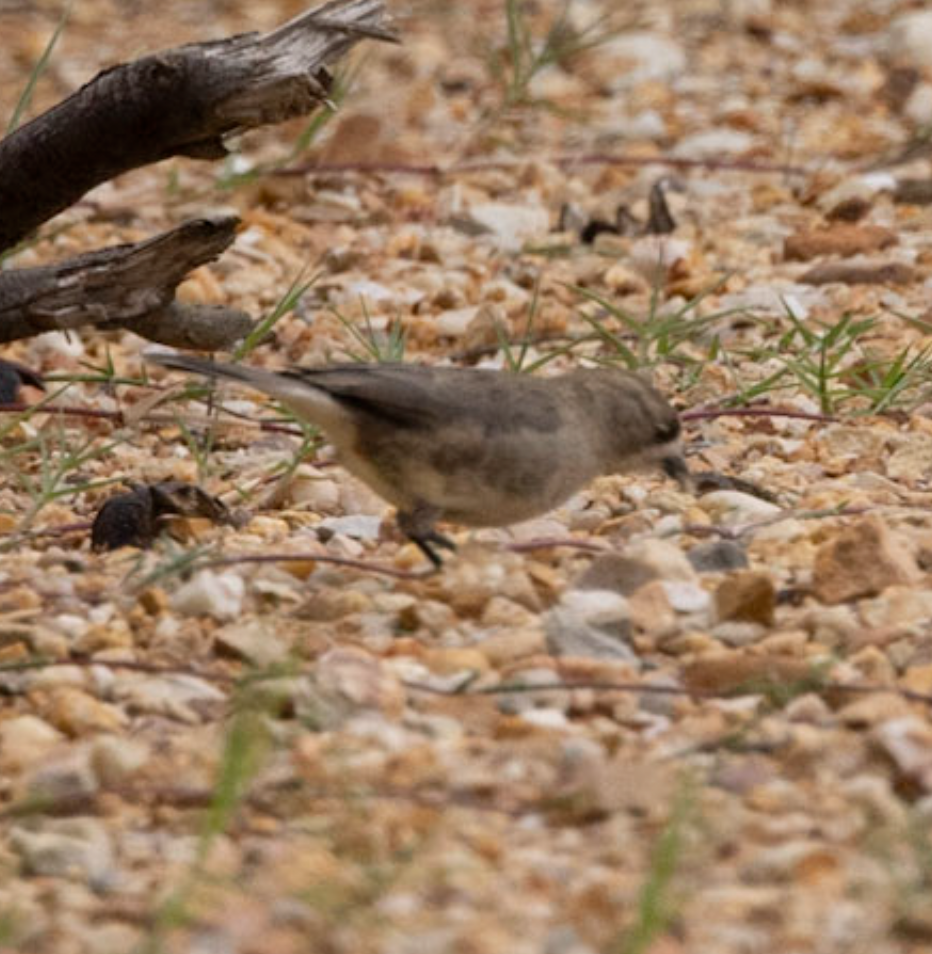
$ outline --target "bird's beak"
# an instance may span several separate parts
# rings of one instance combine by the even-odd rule
[[[693,480],[685,460],[681,453],[674,453],[662,458],[660,462],[661,468],[666,475],[676,480],[680,486],[685,491],[691,491],[693,488]]]

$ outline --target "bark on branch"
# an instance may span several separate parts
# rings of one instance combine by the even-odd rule
[[[117,246],[89,253],[58,264],[0,274],[0,341],[10,341],[48,331],[73,329],[89,323],[99,328],[124,327],[168,346],[218,350],[247,333],[253,323],[247,314],[231,309],[181,304],[174,301],[175,289],[191,269],[217,258],[233,241],[238,220],[234,216],[213,220],[193,220],[152,239],[134,244]]]
[[[327,65],[340,57],[362,37],[394,38],[381,24],[384,10],[380,0],[333,0],[267,34],[247,34],[219,41],[183,46],[107,70],[51,110],[16,131],[0,143],[0,251],[14,245],[42,223],[80,199],[91,187],[132,169],[177,155],[217,160],[227,154],[222,139],[232,133],[308,113],[325,101],[332,81]]]
[[[332,0],[267,34],[247,34],[218,41],[182,46],[106,70],[66,100],[0,142],[0,251],[14,246],[45,221],[77,201],[91,188],[129,170],[176,155],[215,160],[225,155],[224,137],[239,131],[309,113],[326,101],[332,79],[327,67],[361,39],[396,40],[386,27],[383,0]],[[227,346],[243,333],[243,313],[187,308],[172,302],[173,290],[189,270],[217,256],[232,240],[234,223],[197,220],[140,245],[105,249],[53,267],[0,273],[0,341],[9,341],[56,328],[74,328],[86,322],[105,327],[126,326],[160,342],[199,347],[192,341],[211,340],[217,348]],[[198,329],[181,327],[195,319]]]

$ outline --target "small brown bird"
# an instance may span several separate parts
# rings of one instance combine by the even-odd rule
[[[472,526],[500,526],[525,520],[554,508],[597,476],[653,465],[687,485],[690,478],[679,441],[680,425],[676,412],[658,391],[636,374],[618,369],[581,369],[546,379],[488,370],[393,364],[351,364],[276,372],[171,353],[148,354],[149,360],[169,368],[234,379],[278,399],[300,417],[320,427],[333,444],[343,465],[398,509],[398,526],[436,566],[441,560],[433,547],[454,548],[452,542],[435,530],[435,521],[446,520]]]

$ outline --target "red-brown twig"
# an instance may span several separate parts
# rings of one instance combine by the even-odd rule
[[[196,568],[230,566],[247,563],[314,562],[328,563],[405,580],[414,580],[423,579],[435,574],[436,570],[432,567],[425,570],[405,570],[365,561],[312,552],[305,553],[271,554],[246,554],[210,559],[198,563]]]
[[[738,158],[733,159],[691,158],[660,156],[615,155],[603,153],[588,153],[579,155],[567,154],[546,157],[535,161],[554,164],[564,168],[611,165],[637,167],[660,166],[681,169],[708,169],[740,171],[765,174],[802,175],[807,173],[806,168],[781,164],[756,162]],[[357,172],[364,173],[391,173],[435,177],[523,166],[529,162],[526,158],[517,157],[513,159],[487,159],[456,162],[446,166],[436,163],[359,162],[331,163],[326,162],[310,163],[270,171],[271,175],[286,176],[305,175],[309,173]]]
[[[696,420],[713,419],[723,417],[780,417],[798,419],[824,423],[832,423],[837,421],[837,417],[818,413],[768,407],[742,407],[740,408],[702,408],[681,412],[679,416],[681,421],[687,422]]]
[[[579,690],[687,697],[702,699],[727,699],[742,694],[760,694],[762,690],[757,680],[750,679],[747,687],[735,686],[722,691],[697,687],[603,680],[560,681],[538,684],[511,682],[488,686],[473,687],[468,683],[461,687],[446,688],[408,680],[401,681],[405,688],[415,692],[446,697],[480,696],[556,692],[571,692]],[[30,659],[0,663],[0,674],[31,670],[40,670],[59,666],[102,667],[159,675],[180,675],[191,676],[214,682],[236,683],[243,679],[255,681],[264,678],[261,672],[249,672],[243,677],[220,671],[209,671],[189,666],[146,663],[132,660],[100,659],[85,657],[71,657],[64,659]],[[858,695],[894,693],[907,700],[932,707],[932,695],[896,685],[866,684],[849,684],[821,680],[814,675],[811,691],[822,693],[836,692],[840,694]],[[792,684],[795,680],[775,678],[769,681],[776,685]],[[313,670],[298,670],[292,673],[297,677],[310,675]],[[273,672],[267,678],[278,678],[282,673]]]
[[[87,408],[70,405],[41,404],[31,405],[20,403],[0,404],[0,413],[30,413],[89,418],[113,421],[117,427],[126,426],[125,413],[120,410],[110,410]],[[301,437],[303,432],[297,427],[272,421],[255,420],[235,414],[223,409],[228,414],[236,418],[237,422],[247,426],[257,427],[264,431],[288,434]],[[176,424],[178,419],[175,415],[153,413],[144,415],[133,423],[143,424]]]
[[[563,548],[577,549],[597,553],[605,552],[611,548],[602,544],[580,539],[568,538],[541,538],[506,544],[505,549],[517,553],[531,552],[542,549]]]

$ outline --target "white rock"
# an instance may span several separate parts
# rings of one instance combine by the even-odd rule
[[[875,172],[848,177],[821,195],[818,200],[818,207],[825,211],[830,211],[842,202],[854,200],[862,200],[870,202],[883,192],[893,192],[896,188],[897,183],[895,178],[892,174],[884,172]]]
[[[552,670],[544,666],[516,670],[510,674],[509,681],[526,689],[530,687],[541,687],[534,690],[500,694],[496,701],[500,712],[519,715],[537,708],[561,711],[567,711],[572,703],[571,693],[547,688],[560,683]]]
[[[724,127],[695,133],[680,140],[672,150],[672,155],[685,158],[714,158],[745,153],[755,145],[755,139],[748,132]]]
[[[889,27],[886,39],[886,51],[889,58],[898,65],[926,68],[932,67],[932,10],[920,10],[902,14],[894,19]]]
[[[289,654],[289,642],[279,635],[274,624],[261,618],[252,618],[233,622],[224,626],[216,632],[214,637],[218,645],[223,647],[248,662],[261,667],[285,661]]]
[[[185,615],[209,615],[219,620],[233,620],[240,614],[245,593],[245,584],[241,576],[232,571],[217,573],[209,569],[200,571],[190,580],[179,588],[172,597],[172,609]]]
[[[750,522],[755,522],[779,515],[782,511],[779,506],[746,493],[732,490],[720,490],[703,495],[698,502],[699,507],[707,513],[716,522],[728,527]]]
[[[92,818],[44,819],[40,830],[17,826],[10,831],[10,843],[21,859],[24,872],[29,875],[70,878],[88,883],[97,888],[106,888],[113,876],[113,853],[110,837],[103,822]]]
[[[932,123],[932,85],[926,82],[917,85],[905,103],[903,110],[904,116],[918,126],[925,126]]]
[[[896,765],[900,772],[919,783],[926,790],[932,789],[932,730],[925,720],[915,715],[906,715],[900,717],[889,719],[876,726],[872,734],[874,738]]]
[[[631,629],[630,613],[627,600],[619,594],[608,590],[568,590],[559,603],[546,614],[543,621],[548,646],[553,655],[585,656],[637,662],[637,658],[627,643]]]
[[[378,540],[382,521],[381,516],[362,514],[353,514],[348,516],[336,517],[329,517],[321,521],[318,527],[334,536],[339,535],[359,540]]]
[[[718,306],[723,311],[752,311],[759,314],[785,316],[788,311],[802,321],[808,317],[812,308],[822,303],[826,296],[824,287],[798,285],[789,283],[774,282],[773,284],[751,286],[739,292],[723,295]]]
[[[62,757],[45,763],[24,777],[23,784],[27,801],[52,804],[84,799],[93,795],[99,790],[99,782],[91,764],[89,747],[83,746],[72,750]]]
[[[728,645],[737,647],[749,645],[760,641],[767,634],[767,627],[755,622],[735,620],[729,620],[717,624],[711,631],[710,635],[715,639]]]
[[[103,786],[114,786],[122,783],[145,765],[149,758],[150,752],[148,744],[139,739],[127,738],[112,735],[99,737],[93,741],[90,751],[90,760],[96,776]]]
[[[288,502],[293,505],[301,505],[312,511],[319,513],[332,513],[338,509],[340,498],[340,486],[334,481],[327,478],[313,476],[299,475],[291,484],[287,491]]]
[[[204,719],[197,709],[224,702],[227,698],[219,689],[201,678],[182,674],[157,676],[123,673],[114,683],[113,698],[138,712],[166,716],[191,724],[199,723]]]
[[[85,348],[79,335],[61,331],[52,331],[40,335],[31,341],[30,350],[37,358],[48,355],[66,358],[72,361],[77,361],[85,356]]]
[[[631,542],[624,550],[624,557],[638,561],[651,569],[657,578],[662,580],[691,582],[696,580],[696,573],[685,554],[680,548],[665,540],[653,538],[645,538]]]
[[[705,612],[711,608],[711,595],[697,583],[688,581],[662,580],[661,584],[672,608],[678,613],[689,614]]]
[[[519,714],[522,719],[538,728],[553,729],[565,729],[570,727],[570,723],[565,713],[559,709],[549,708],[529,708]]]
[[[339,300],[351,302],[355,305],[361,299],[371,304],[390,304],[395,302],[395,293],[385,285],[374,281],[362,279],[348,284],[342,292]]]
[[[462,231],[478,234],[488,233],[495,237],[500,248],[505,251],[518,251],[527,239],[545,236],[549,230],[550,218],[548,210],[540,205],[521,205],[493,202],[472,205],[466,212],[465,216],[455,219],[453,224]]]
[[[460,337],[465,333],[475,318],[479,310],[478,306],[469,307],[447,310],[440,313],[435,320],[435,328],[438,334],[445,337]]]
[[[613,91],[641,83],[646,80],[667,78],[682,72],[686,66],[686,55],[681,45],[666,36],[646,31],[625,31],[600,46],[599,55],[624,60],[616,81],[612,83]]]
[[[602,126],[600,131],[603,136],[630,139],[640,139],[645,140],[665,138],[668,134],[667,123],[659,113],[652,109],[646,109],[632,116],[623,116],[610,120]]]
[[[649,281],[653,282],[665,276],[667,271],[680,261],[688,258],[692,249],[691,243],[684,239],[653,235],[641,238],[632,243],[629,254],[629,264]]]

